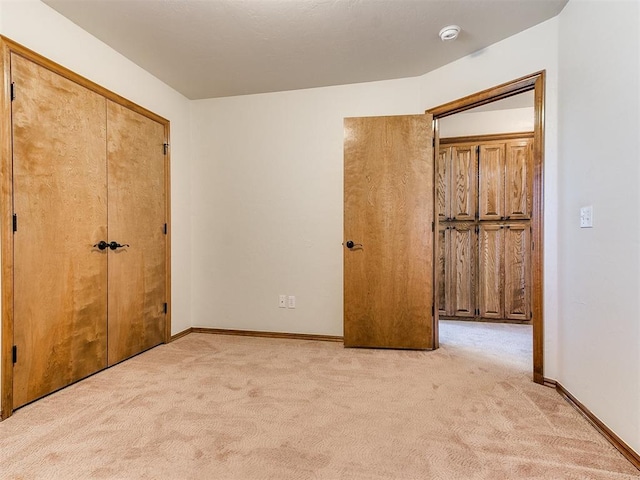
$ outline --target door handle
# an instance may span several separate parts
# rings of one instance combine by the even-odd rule
[[[97,248],[101,250],[105,250],[109,245],[106,241],[102,240],[100,242],[92,246],[95,248],[97,247]]]
[[[363,249],[363,244],[355,243],[353,241],[349,240],[345,244],[347,248],[352,249],[355,247],[362,247]]]
[[[131,245],[127,244],[120,244],[117,242],[113,241],[108,244],[108,245],[111,250],[115,250],[118,248],[124,247],[128,247]]]

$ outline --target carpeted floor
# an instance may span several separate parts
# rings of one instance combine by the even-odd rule
[[[441,349],[431,352],[344,349],[339,343],[191,334],[168,345],[161,346],[23,408],[0,424],[0,479],[441,479],[445,480],[502,479],[639,479],[640,473],[552,389],[531,382],[531,332],[528,326],[441,322]]]

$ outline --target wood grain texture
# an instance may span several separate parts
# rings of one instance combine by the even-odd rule
[[[91,245],[106,238],[107,205],[105,148],[106,140],[105,98],[17,55],[11,55],[12,79],[20,89],[13,103],[14,206],[18,219],[18,230],[14,235],[14,341],[18,351],[18,362],[14,365],[13,404],[16,408],[106,367],[107,322],[107,255]]]
[[[515,224],[511,223],[506,225],[504,232],[504,305],[506,318],[517,320],[528,320],[530,316],[530,292],[531,288],[530,269],[531,247],[530,242],[530,227],[528,223]]]
[[[504,318],[503,274],[504,242],[504,226],[497,224],[481,224],[479,230],[479,307],[481,316],[487,318]]]
[[[433,321],[431,310],[433,303],[433,234],[431,230],[434,208],[434,173],[430,115],[357,118],[345,118],[344,168],[344,239],[363,244],[362,248],[344,249],[344,346],[428,349],[433,347]]]
[[[436,302],[439,314],[443,316],[451,316],[453,313],[451,298],[450,264],[451,254],[450,252],[451,246],[450,236],[451,237],[450,227],[440,223],[438,227],[436,266]]]
[[[476,219],[478,182],[477,179],[477,150],[475,145],[466,145],[462,146],[458,145],[451,148],[451,169],[450,186],[451,218],[455,220],[472,221]]]
[[[164,305],[166,298],[166,237],[164,233],[165,216],[165,161],[163,144],[165,136],[163,125],[118,104],[107,101],[107,118],[108,124],[107,145],[109,216],[109,240],[130,246],[109,252],[109,331],[108,364],[112,365],[138,353],[163,342],[166,335]]]
[[[504,183],[505,161],[505,147],[503,143],[496,144],[488,144],[480,146],[479,160],[479,188],[479,220],[500,220],[504,218]]]
[[[432,349],[436,349],[440,348],[439,335],[440,335],[439,324],[439,319],[440,315],[437,295],[434,290],[433,299],[433,307],[432,332],[433,344]],[[436,262],[436,256],[440,250],[439,241],[439,235],[437,234],[438,224],[437,200],[435,200],[438,192],[434,191],[434,219],[432,225],[432,233],[433,243],[432,248],[434,252],[434,262]],[[440,151],[439,134],[440,128],[438,119],[432,117],[432,130],[433,160],[437,165],[437,160],[435,153]],[[432,284],[436,289],[438,280],[437,275],[437,268],[432,269]],[[435,172],[434,170],[434,190],[437,184]]]
[[[0,61],[3,74],[0,95],[1,113],[3,120],[0,124],[0,159],[2,198],[0,202],[0,211],[1,215],[0,234],[2,238],[2,276],[1,280],[2,298],[2,342],[1,355],[2,369],[0,373],[2,388],[1,405],[2,409],[0,415],[4,419],[12,414],[14,403],[13,399],[14,371],[12,359],[12,348],[14,341],[14,256],[12,222],[14,189],[13,180],[13,156],[10,87],[12,82],[10,57],[14,57],[29,61],[47,71],[56,74],[105,98],[109,99],[165,126],[165,143],[169,144],[169,122],[162,117],[96,84],[5,37],[0,35],[1,56]],[[169,200],[167,195],[165,208],[168,228],[166,256],[167,270],[167,298],[170,298],[170,243]],[[166,191],[170,192],[169,162],[170,148],[165,160],[166,176]],[[170,314],[171,310],[170,301],[165,323],[165,337],[167,341],[170,337]],[[20,95],[21,87],[16,85],[17,95]]]
[[[540,384],[544,382],[544,265],[544,155],[545,82],[546,74],[543,70],[534,76],[534,129],[533,154],[533,186],[532,239],[532,287],[531,294],[532,312],[534,381]]]
[[[447,243],[438,247],[438,261],[436,273],[438,301],[443,303],[437,312],[444,317],[484,320],[527,322],[530,317],[530,267],[531,247],[528,234],[530,213],[532,176],[531,159],[532,133],[524,137],[494,135],[473,137],[479,144],[462,144],[450,143],[439,151],[450,150],[452,165],[449,169],[452,179],[450,187],[444,181],[437,184],[438,189],[451,189],[451,198],[458,197],[457,203],[452,201],[453,218],[439,218],[438,241]],[[500,208],[495,208],[502,198],[503,206],[508,207],[505,217],[518,224],[513,224],[514,232],[497,251],[501,251],[504,258],[499,258],[500,274],[490,278],[498,290],[492,291],[488,290],[489,283],[483,282],[484,298],[493,300],[493,308],[486,309],[478,305],[480,285],[475,274],[479,267],[481,249],[475,232],[487,222],[507,228],[512,228],[503,222]],[[467,199],[467,192],[483,197],[486,205],[484,219],[478,210],[482,202]],[[471,161],[477,151],[482,152],[480,176],[475,162]],[[473,206],[466,209],[459,207],[464,204]],[[470,218],[468,222],[457,220],[461,218]],[[489,318],[483,318],[482,312],[487,314]],[[457,219],[455,214],[464,211]],[[503,312],[504,317],[499,317],[499,311]]]
[[[450,255],[451,263],[450,274],[452,314],[458,317],[471,317],[475,315],[476,303],[476,268],[478,244],[474,224],[457,224],[450,227]]]
[[[449,220],[451,217],[451,206],[450,195],[451,189],[450,184],[451,152],[451,148],[440,148],[436,163],[436,202],[437,214],[439,221]]]
[[[505,207],[505,214],[507,219],[531,219],[532,192],[533,177],[532,166],[532,140],[521,140],[506,143],[504,203]]]
[[[0,37],[0,67],[2,74],[2,88],[0,88],[0,144],[0,233],[1,275],[0,282],[1,294],[0,375],[0,421],[11,415],[13,405],[13,365],[12,358],[13,336],[13,232],[12,225],[13,203],[12,137],[11,110],[11,100],[10,87],[11,83],[10,50]]]

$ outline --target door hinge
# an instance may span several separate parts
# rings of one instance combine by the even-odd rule
[[[435,316],[435,308],[433,304],[431,310],[432,317]]]
[[[436,144],[436,140],[435,137],[432,137],[432,145],[435,149]]]
[[[164,309],[164,313],[167,314],[168,312],[168,303],[165,302],[163,307]]]
[[[164,155],[167,155],[168,151],[169,145],[168,143],[164,143],[163,145],[163,149]]]
[[[15,100],[16,96],[15,91],[15,82],[12,82],[10,85],[10,95],[11,101]]]
[[[434,232],[435,224],[436,223],[432,221],[431,228],[432,226],[432,232]]]
[[[166,235],[168,231],[167,223],[165,223],[164,226],[164,234]]]
[[[13,231],[14,233],[17,232],[17,214],[13,214]]]
[[[532,250],[536,249],[535,248],[535,243],[536,242],[532,241]]]
[[[12,360],[13,364],[16,364],[17,362],[17,347],[15,344],[12,348]]]

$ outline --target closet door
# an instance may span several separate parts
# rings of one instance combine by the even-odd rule
[[[451,304],[450,279],[450,260],[451,256],[450,249],[450,242],[451,236],[450,227],[438,223],[438,254],[436,260],[436,294],[439,316],[451,316],[453,313]]]
[[[166,263],[165,161],[164,148],[165,134],[163,125],[120,105],[108,101],[107,110],[108,140],[107,145],[109,210],[108,215],[109,241],[125,245],[109,251],[109,327],[108,364],[112,365],[165,341]]]
[[[529,139],[524,141],[510,142],[506,144],[505,179],[505,214],[507,219],[530,219],[531,215],[532,193],[532,182],[533,178],[532,165],[532,143]]]
[[[483,224],[479,228],[479,308],[481,317],[499,319],[504,318],[503,279],[504,226],[493,224]]]
[[[480,146],[479,153],[479,220],[500,220],[504,219],[504,183],[505,161],[505,144],[489,144]]]
[[[476,168],[477,162],[477,146],[455,146],[451,148],[451,193],[450,191],[451,215],[452,219],[457,220],[471,221],[475,220],[476,215],[477,185],[477,172]]]
[[[443,221],[450,220],[451,214],[450,189],[451,147],[441,147],[438,155],[436,169],[436,196],[438,221]]]
[[[528,320],[530,316],[530,230],[528,223],[506,225],[505,233],[505,247],[504,251],[505,273],[505,314],[507,319],[522,320]]]
[[[476,278],[475,271],[477,244],[477,239],[474,224],[458,224],[450,228],[451,256],[450,255],[451,264],[449,268],[450,276],[452,312],[456,317],[471,317],[475,316],[476,300]]]
[[[15,83],[16,95],[12,103],[14,212],[17,216],[17,230],[14,235],[14,343],[17,349],[17,361],[14,366],[13,408],[19,407],[106,367],[107,358],[107,252],[92,246],[106,239],[107,206],[105,136],[105,99],[85,88],[17,55],[11,54],[11,80]]]

